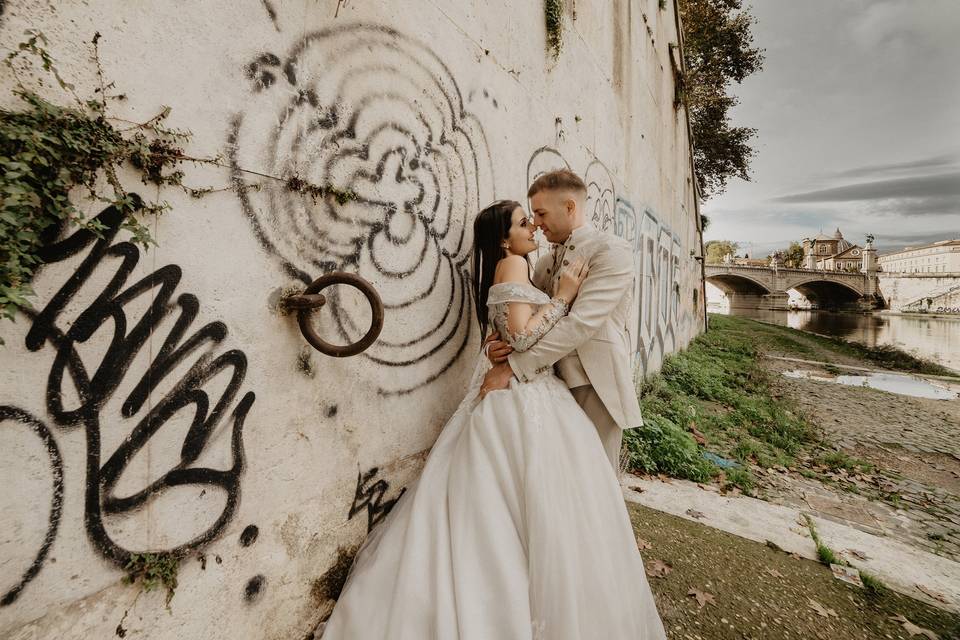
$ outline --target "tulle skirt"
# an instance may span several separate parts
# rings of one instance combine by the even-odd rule
[[[342,594],[323,632],[322,640],[505,640],[662,639],[666,636],[651,593],[618,482],[593,426],[560,380],[549,373],[526,384],[514,380],[508,389],[490,393],[480,402],[475,401],[479,378],[476,372],[466,399],[442,431],[417,482],[410,486],[384,521],[369,536],[357,556]]]

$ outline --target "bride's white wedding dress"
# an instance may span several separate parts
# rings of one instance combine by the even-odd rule
[[[411,485],[381,524],[371,532],[357,556],[342,593],[323,634],[323,639],[404,640],[508,640],[665,639],[665,634],[650,591],[620,488],[595,429],[561,380],[550,369],[528,383],[513,380],[509,389],[491,392],[478,403],[478,388],[490,364],[481,355],[465,398],[437,439],[418,481]],[[492,325],[518,350],[528,348],[562,316],[562,309],[550,309],[535,330],[517,335],[507,331],[506,315],[509,304],[554,305],[543,292],[528,284],[508,283],[491,286],[488,303]]]

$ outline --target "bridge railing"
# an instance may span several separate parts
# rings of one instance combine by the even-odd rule
[[[851,272],[826,269],[814,269],[792,268],[779,267],[775,268],[767,266],[732,265],[722,264],[707,264],[705,270],[715,269],[728,271],[733,270],[739,270],[773,272],[783,272],[809,274],[814,273],[826,276],[855,277],[861,277],[865,275],[863,272]]]

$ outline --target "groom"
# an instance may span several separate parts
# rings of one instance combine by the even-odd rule
[[[536,287],[552,295],[564,267],[580,256],[586,260],[589,271],[567,316],[563,318],[528,351],[515,352],[503,342],[495,340],[490,343],[489,356],[494,365],[485,378],[481,388],[483,393],[507,388],[512,377],[527,381],[537,374],[553,366],[594,425],[617,476],[623,430],[642,426],[642,420],[630,363],[630,341],[625,328],[630,315],[634,278],[632,249],[625,240],[595,230],[585,217],[587,190],[583,181],[570,170],[557,170],[542,175],[531,184],[528,191],[535,224],[553,245],[552,251],[538,260],[531,280]]]

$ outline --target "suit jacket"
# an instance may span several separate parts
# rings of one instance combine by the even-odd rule
[[[631,347],[626,325],[630,317],[635,275],[632,248],[627,242],[615,236],[597,231],[590,224],[577,229],[568,241],[563,260],[571,262],[578,256],[586,259],[589,271],[567,316],[563,318],[528,351],[511,353],[508,360],[515,375],[524,382],[550,367],[566,355],[575,351],[591,384],[620,429],[636,428],[643,424],[630,361]],[[534,271],[533,284],[544,291],[553,293],[554,265],[555,254],[551,252],[539,259]]]

